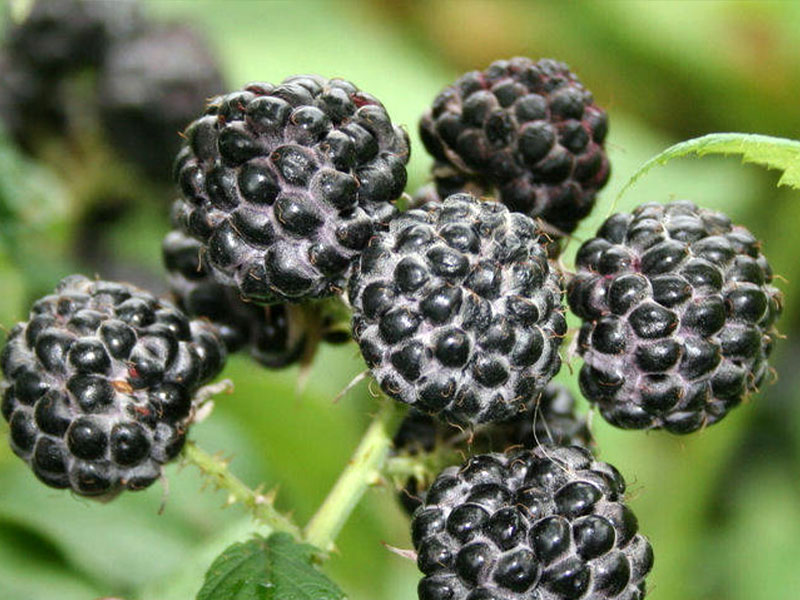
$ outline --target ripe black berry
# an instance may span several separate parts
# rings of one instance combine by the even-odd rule
[[[613,214],[599,229],[598,236],[584,243],[577,254],[577,274],[569,285],[569,306],[583,321],[578,340],[578,351],[585,361],[580,374],[581,390],[609,422],[624,428],[664,428],[674,433],[687,433],[720,420],[746,396],[758,390],[768,371],[768,358],[777,335],[773,324],[781,313],[782,295],[772,284],[772,272],[760,249],[760,243],[743,227],[732,225],[728,217],[684,201],[663,205],[646,203],[630,214]]]
[[[203,116],[186,128],[186,142],[176,161],[175,176],[184,197],[174,205],[175,220],[183,231],[203,243],[211,273],[220,283],[237,288],[243,298],[257,302],[298,301],[331,295],[343,289],[346,272],[381,223],[385,223],[395,211],[391,203],[403,193],[409,149],[407,134],[393,124],[380,101],[344,80],[297,75],[276,86],[262,82],[211,101]]]
[[[580,447],[541,447],[470,457],[462,466],[446,468],[436,479],[412,521],[412,539],[424,577],[417,588],[420,600],[456,600],[537,598],[543,600],[587,599],[602,600],[607,598],[642,599],[645,594],[645,579],[653,564],[653,552],[646,538],[639,534],[636,518],[623,501],[625,482],[614,466],[593,460],[590,452]]]
[[[54,293],[35,302],[28,321],[14,326],[0,355],[5,380],[0,386],[2,390],[2,414],[10,425],[11,449],[30,466],[36,476],[50,486],[71,489],[80,495],[112,497],[124,489],[138,490],[151,485],[160,475],[163,464],[176,457],[183,444],[193,408],[192,397],[197,389],[222,369],[226,352],[213,327],[201,321],[191,321],[172,305],[130,285],[90,280],[82,276],[70,276],[61,281]]]
[[[82,70],[97,68],[102,64],[112,44],[138,31],[143,25],[138,3],[134,0],[36,0],[23,22],[8,26],[0,56],[0,115],[7,130],[24,149],[31,150],[37,139],[63,133],[68,121],[66,106],[70,97],[64,87],[68,79]]]
[[[151,26],[132,38],[120,41],[111,47],[99,75],[98,98],[102,122],[114,148],[152,177],[162,180],[170,180],[170,166],[180,147],[179,134],[202,109],[207,99],[222,92],[224,88],[220,67],[207,41],[195,30],[184,25]]]
[[[469,195],[461,194],[400,215],[391,222],[389,230],[372,238],[351,277],[349,293],[353,312],[353,334],[372,373],[386,394],[446,421],[471,424],[508,419],[522,411],[560,368],[558,349],[566,329],[563,312],[561,274],[549,263],[533,220],[509,211],[499,203],[480,201]]]
[[[101,65],[111,44],[130,35],[142,27],[143,21],[137,0],[36,0],[24,20],[8,29],[5,44],[9,53],[19,61],[23,61],[40,74],[58,77],[80,68]]]
[[[603,146],[608,127],[606,113],[594,103],[592,96],[565,64],[546,59],[535,63],[525,57],[493,62],[486,70],[467,73],[438,95],[420,123],[420,135],[426,148],[436,161],[433,170],[440,198],[475,186],[488,194],[496,190],[497,197],[509,208],[546,222],[554,234],[572,232],[580,220],[590,212],[597,192],[608,181],[609,165]]]

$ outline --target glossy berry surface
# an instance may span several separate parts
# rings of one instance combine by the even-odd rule
[[[433,173],[441,197],[476,186],[496,195],[510,209],[544,221],[553,234],[572,232],[580,220],[591,211],[597,191],[604,186],[609,176],[609,164],[603,145],[608,127],[606,112],[594,103],[592,95],[565,64],[547,58],[538,62],[519,57],[492,63],[486,70],[467,73],[438,95],[420,123],[420,135],[427,150],[436,160]]]
[[[504,420],[524,411],[531,398],[540,392],[560,367],[559,347],[566,329],[562,303],[562,277],[549,262],[534,221],[495,202],[482,202],[467,194],[460,194],[401,214],[391,222],[388,231],[372,237],[350,280],[349,295],[353,311],[353,334],[375,379],[388,395],[451,423],[470,424]]]
[[[422,506],[413,515],[412,538],[418,557],[418,565],[424,576],[418,587],[419,600],[515,600],[640,599],[645,597],[645,578],[654,563],[650,544],[638,531],[637,519],[624,502],[625,481],[612,465],[594,460],[590,452],[580,447],[543,447],[470,457],[462,466],[446,468],[433,483]]]
[[[156,299],[150,294],[130,285],[92,280],[77,275],[64,278],[53,293],[35,302],[28,321],[14,326],[0,355],[5,380],[2,384],[2,414],[9,423],[11,449],[30,466],[36,476],[51,487],[66,488],[85,496],[112,497],[123,489],[138,490],[149,486],[160,476],[162,465],[177,456],[183,444],[193,408],[192,397],[197,388],[221,371],[225,358],[224,346],[208,323],[190,320],[173,305]]]
[[[600,228],[596,237],[584,243],[576,256],[577,274],[569,285],[569,306],[583,320],[578,341],[578,351],[585,361],[580,373],[581,389],[588,399],[598,405],[601,413],[611,424],[630,429],[664,428],[674,433],[687,433],[718,421],[746,397],[758,390],[768,372],[768,358],[776,337],[774,324],[781,311],[782,295],[772,284],[772,273],[758,242],[747,229],[734,225],[725,215],[682,201],[663,205],[653,203],[640,206],[631,214],[613,214]]]
[[[281,368],[293,363],[299,359],[305,347],[306,333],[297,308],[284,304],[263,306],[243,301],[235,288],[224,286],[213,279],[203,261],[201,243],[177,231],[172,231],[165,238],[162,245],[164,263],[167,269],[170,288],[176,298],[178,306],[190,316],[206,318],[216,327],[229,352],[246,351],[258,362],[267,368]]]
[[[404,192],[409,148],[407,134],[393,124],[381,102],[344,80],[308,76],[290,77],[278,86],[256,82],[239,91],[212,99],[203,116],[192,123],[185,132],[186,142],[176,161],[175,176],[183,197],[175,203],[173,214],[182,231],[202,242],[212,274],[222,284],[237,288],[243,298],[260,303],[293,302],[332,295],[343,290],[346,273],[367,242],[394,213],[393,201]]]
[[[393,441],[395,454],[413,455],[432,452],[438,447],[450,452],[455,451],[465,454],[480,454],[490,452],[502,452],[514,446],[532,449],[541,445],[593,447],[593,441],[586,417],[577,413],[575,409],[575,399],[565,386],[551,382],[529,405],[526,411],[507,421],[487,424],[466,432],[461,428],[447,424],[431,416],[412,409],[401,424]],[[410,478],[399,494],[400,502],[409,515],[420,505],[427,489],[415,478]]]

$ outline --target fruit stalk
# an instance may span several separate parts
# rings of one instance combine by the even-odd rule
[[[301,537],[301,530],[291,519],[277,511],[273,503],[274,497],[269,494],[263,494],[250,488],[230,472],[227,461],[207,453],[198,447],[195,443],[188,441],[183,450],[183,456],[184,460],[194,465],[219,488],[228,491],[228,503],[232,504],[238,502],[247,507],[258,521],[274,531],[287,532],[299,541]]]
[[[369,486],[380,481],[383,467],[392,444],[392,438],[401,420],[403,412],[399,410],[396,402],[385,399],[350,460],[324,501],[307,525],[304,532],[304,540],[325,552],[330,552],[334,547],[335,539]]]

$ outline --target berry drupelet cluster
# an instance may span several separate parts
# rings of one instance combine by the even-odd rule
[[[419,600],[511,600],[530,597],[545,600],[587,599],[602,600],[608,598],[639,600],[645,596],[645,577],[653,565],[653,552],[647,540],[638,533],[637,519],[623,502],[625,483],[618,471],[607,463],[595,461],[587,450],[576,447],[543,447],[470,457],[462,466],[446,468],[433,483],[422,506],[415,512],[412,523],[412,536],[420,570],[425,574],[418,587]]]
[[[202,242],[209,267],[218,281],[238,290],[242,298],[260,303],[295,302],[332,295],[344,289],[346,273],[372,236],[390,219],[395,210],[392,203],[405,189],[409,147],[407,133],[393,125],[382,103],[345,80],[299,75],[276,85],[264,83],[249,84],[245,89],[211,100],[203,116],[186,128],[186,143],[178,156],[174,171],[183,196],[174,204],[174,219],[184,233]]]
[[[585,361],[580,374],[581,389],[588,399],[599,406],[601,414],[615,426],[638,429],[664,428],[674,433],[687,433],[720,420],[748,395],[758,390],[768,371],[767,359],[777,336],[774,324],[781,311],[781,294],[772,284],[772,272],[752,233],[717,212],[699,208],[688,201],[665,204],[643,204],[631,214],[616,214],[607,219],[594,238],[584,243],[577,254],[577,273],[569,285],[569,306],[583,321],[576,347]]]
[[[493,193],[510,209],[544,221],[552,235],[569,234],[593,207],[596,194],[609,179],[609,164],[603,145],[608,127],[606,112],[595,104],[591,94],[565,64],[547,59],[534,62],[525,57],[493,62],[486,70],[467,73],[437,96],[431,108],[420,120],[420,134],[426,149],[435,158],[433,173],[440,198],[468,188],[485,193]]]
[[[534,221],[523,215],[511,212],[499,203],[483,202],[465,193],[401,214],[391,221],[388,231],[375,236],[364,251],[349,283],[350,302],[353,308],[353,334],[374,376],[386,394],[446,421],[466,425],[509,419],[524,411],[532,398],[539,393],[561,366],[558,350],[566,330],[562,300],[562,275],[550,265]]]
[[[37,477],[50,486],[71,489],[79,495],[112,497],[124,489],[137,490],[149,486],[160,476],[162,465],[176,457],[183,444],[192,414],[194,392],[221,370],[227,353],[214,328],[204,321],[192,321],[171,304],[159,300],[148,293],[131,286],[72,276],[65,278],[51,294],[34,303],[29,320],[12,328],[0,359],[5,380],[2,384],[2,414],[9,423],[11,449],[30,466]]]

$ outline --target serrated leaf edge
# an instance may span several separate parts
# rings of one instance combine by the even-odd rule
[[[733,155],[742,155],[742,163],[751,163],[783,171],[776,185],[788,186],[800,190],[800,141],[759,134],[733,133],[714,133],[684,141],[669,147],[644,163],[631,177],[620,190],[614,202],[615,206],[623,196],[638,180],[655,167],[664,165],[673,159],[693,154],[704,156],[710,154]],[[766,152],[777,153],[778,161],[774,155],[768,156]]]

